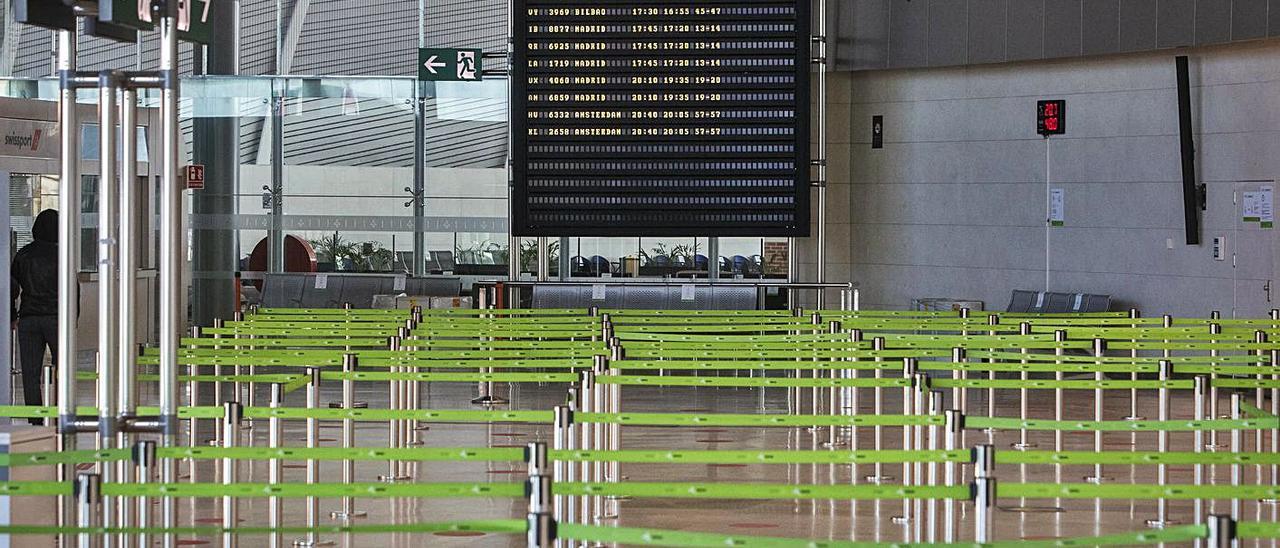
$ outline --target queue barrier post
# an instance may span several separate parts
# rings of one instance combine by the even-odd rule
[[[948,451],[954,451],[959,447],[958,443],[960,435],[964,428],[964,416],[957,408],[945,411],[945,421],[944,449]],[[955,543],[959,537],[957,506],[955,498],[948,498],[943,501],[944,511],[944,543]],[[944,481],[947,486],[954,486],[958,484],[958,464],[950,459],[944,464]]]
[[[348,353],[343,355],[342,362],[342,370],[344,374],[342,385],[342,408],[351,411],[355,406],[355,389],[353,376],[358,368],[358,355]],[[356,510],[354,497],[347,496],[342,498],[342,509],[331,513],[331,519],[346,520],[367,516],[366,512]],[[342,447],[347,448],[356,447],[354,420],[348,415],[342,422]],[[355,482],[355,462],[349,459],[342,462],[342,477],[344,483],[349,484]]]
[[[1158,379],[1162,383],[1158,391],[1158,421],[1170,421],[1170,391],[1166,383],[1172,379],[1173,369],[1172,360],[1159,360]],[[1157,500],[1157,517],[1153,520],[1148,520],[1147,525],[1154,528],[1164,528],[1174,523],[1168,516],[1168,500],[1162,497]],[[1169,450],[1169,431],[1161,430],[1157,435],[1157,451],[1162,454]],[[1168,477],[1168,464],[1160,463],[1157,467],[1157,483],[1162,486],[1167,485]]]
[[[270,527],[277,529],[283,525],[283,500],[279,497],[273,496],[268,499],[268,522]],[[278,448],[282,446],[282,427],[280,418],[273,416],[268,419],[268,447],[273,448]],[[283,482],[283,463],[279,458],[274,458],[269,461],[268,470],[268,481],[272,484],[278,484]],[[269,406],[273,409],[280,409],[283,404],[283,392],[284,386],[277,382],[271,385],[270,401]],[[283,535],[277,531],[270,535],[270,548],[284,548],[284,542]]]
[[[318,533],[315,529],[319,524],[319,499],[314,496],[305,496],[307,526],[313,530],[307,532],[305,537],[294,541],[294,546],[302,548],[313,548],[318,546],[333,545],[333,541],[320,539]],[[315,410],[319,408],[319,389],[321,381],[321,368],[310,366],[307,370],[309,382],[306,387],[306,403],[308,409]],[[318,447],[319,433],[319,421],[315,418],[306,418],[306,436],[307,448],[312,449]],[[319,462],[315,459],[306,459],[306,485],[313,485],[320,482],[320,473]]]
[[[143,484],[151,482],[155,476],[156,454],[156,442],[149,440],[140,440],[134,444],[132,452],[132,461],[136,471],[135,477],[138,482]],[[137,499],[136,523],[140,530],[136,538],[139,546],[152,546],[152,541],[147,530],[152,524],[151,516],[152,512],[150,497],[142,496]]]
[[[236,446],[243,416],[243,409],[240,403],[233,401],[223,403],[223,427],[225,434],[222,445],[222,449],[230,449]],[[222,524],[225,531],[222,536],[222,545],[227,548],[238,548],[238,536],[230,531],[237,527],[239,519],[239,507],[237,498],[229,495],[224,495],[221,500],[222,510]],[[233,485],[238,482],[238,460],[225,455],[221,460],[222,484],[228,486]]]
[[[1239,421],[1243,418],[1242,413],[1243,395],[1239,393],[1232,393],[1230,399],[1230,413],[1232,421]],[[1242,451],[1243,433],[1239,428],[1232,428],[1230,435],[1230,450],[1232,454],[1238,454]],[[1234,487],[1240,486],[1242,478],[1242,465],[1236,460],[1230,466],[1230,484]],[[1230,509],[1232,519],[1237,520],[1241,518],[1242,500],[1236,496],[1231,499]]]
[[[994,476],[995,454],[994,445],[978,445],[973,448],[974,476],[972,494],[975,505],[974,540],[978,543],[988,543],[992,541],[994,515],[997,505],[996,480]]]
[[[1205,375],[1197,375],[1193,380],[1193,398],[1194,420],[1205,420],[1205,402],[1209,380]],[[1204,508],[1205,500],[1201,498],[1196,498],[1193,504],[1193,512],[1196,525],[1204,523]],[[1193,434],[1193,449],[1195,453],[1202,453],[1206,448],[1203,431],[1197,428]],[[1194,484],[1198,486],[1203,485],[1204,479],[1204,465],[1198,461],[1193,467]]]
[[[77,508],[77,525],[81,530],[77,535],[77,545],[81,548],[93,548],[96,535],[86,530],[91,528],[100,522],[100,513],[102,500],[101,485],[101,476],[95,473],[81,473],[76,476],[74,484],[74,492]]]
[[[527,544],[529,548],[552,548],[555,542],[555,536],[553,516],[554,502],[552,486],[553,482],[553,472],[549,465],[546,443],[534,442],[528,445],[525,452],[528,474],[527,493],[529,498]]]
[[[1237,541],[1236,521],[1229,516],[1223,515],[1210,515],[1207,521],[1207,531],[1206,544],[1208,548],[1231,548],[1236,545]]]

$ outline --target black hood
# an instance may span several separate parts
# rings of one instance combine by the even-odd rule
[[[58,212],[55,210],[43,210],[35,219],[32,229],[32,236],[34,240],[45,242],[54,243],[58,243]]]

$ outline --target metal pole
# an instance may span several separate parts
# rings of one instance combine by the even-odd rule
[[[286,98],[283,94],[286,90],[272,90],[280,96],[272,97],[271,184],[269,191],[272,197],[271,208],[271,228],[268,233],[268,272],[284,272],[283,199],[284,171],[283,149],[285,104]],[[287,86],[287,79],[276,79],[276,83],[282,86]]]
[[[1029,373],[1024,369],[1020,374],[1020,379],[1022,386],[1019,390],[1019,416],[1022,421],[1027,421],[1029,418],[1029,391],[1027,387],[1029,383]],[[1019,450],[1026,450],[1036,447],[1036,444],[1030,442],[1028,438],[1028,430],[1022,427],[1019,432],[1019,441],[1012,446]],[[1027,322],[1021,322],[1019,325],[1019,335],[1023,337],[1030,337],[1032,334],[1031,324]],[[1027,348],[1022,348],[1021,353],[1025,356],[1030,352]],[[1024,366],[1028,363],[1025,357],[1021,362]],[[994,377],[995,373],[993,369],[992,376]]]
[[[874,337],[872,341],[872,350],[878,353],[873,359],[876,364],[874,371],[874,379],[883,379],[882,363],[885,359],[878,354],[885,350],[887,340],[883,337]],[[877,384],[873,390],[874,415],[884,415],[883,398],[883,388]],[[878,484],[892,479],[892,477],[883,475],[883,463],[877,462],[873,466],[873,476],[866,478],[869,482]],[[873,427],[873,448],[877,451],[883,450],[883,426],[876,423]]]
[[[554,420],[553,429],[553,449],[559,451],[568,450],[572,435],[573,412],[568,406],[554,406],[553,411]],[[552,477],[554,482],[560,482],[567,481],[567,474],[571,467],[568,461],[561,459],[554,460]],[[553,502],[554,514],[554,520],[558,523],[563,522],[567,515],[566,500],[573,498],[560,495],[556,495]],[[556,546],[564,546],[563,540],[556,540]]]
[[[1218,377],[1218,373],[1210,373],[1208,402],[1209,408],[1208,420],[1216,420],[1220,418],[1219,411],[1219,390],[1214,382]],[[1210,344],[1219,342],[1216,336],[1222,334],[1222,326],[1218,323],[1211,323],[1209,326],[1211,335]],[[1217,431],[1212,429],[1209,433],[1209,440],[1210,448],[1215,450],[1226,448],[1219,444]],[[1220,352],[1215,348],[1210,348],[1210,363],[1214,366],[1222,365],[1217,360]],[[1218,319],[1220,315],[1216,310],[1210,314],[1213,319]]]
[[[975,543],[987,543],[992,541],[993,517],[996,506],[996,480],[993,476],[994,470],[994,445],[977,445],[974,449],[975,472],[974,487],[973,491],[975,503]]]
[[[355,373],[358,367],[358,356],[354,354],[343,354],[342,370],[345,376],[342,382],[342,403],[343,409],[349,411],[354,409],[354,379],[350,376]],[[332,518],[346,520],[366,516],[366,512],[356,511],[354,498],[349,496],[342,499],[342,510],[330,513]],[[347,415],[342,422],[342,447],[347,448],[356,448],[354,419]],[[342,478],[344,484],[355,483],[355,460],[347,459],[342,462]]]
[[[135,325],[134,304],[136,300],[137,258],[139,233],[137,221],[141,189],[137,179],[136,90],[126,85],[122,90],[120,105],[121,147],[119,209],[118,266],[118,305],[116,315],[118,341],[117,345],[118,387],[118,415],[124,420],[137,415],[137,363],[138,348]],[[142,509],[122,506],[119,519],[121,527],[133,526],[133,516]],[[117,447],[132,447],[132,435],[122,430],[117,435]],[[133,467],[121,465],[119,481],[127,483],[132,481]],[[130,539],[126,536],[124,540],[127,545]]]
[[[528,512],[527,547],[532,548],[552,548],[556,538],[552,513],[554,504],[552,484],[553,480],[549,466],[546,445],[540,442],[529,443],[527,449],[529,508]]]
[[[117,107],[116,100],[121,77],[119,73],[104,70],[99,76],[99,153],[100,172],[98,186],[99,219],[97,233],[98,309],[97,395],[98,417],[98,447],[103,450],[115,448],[118,387],[116,378],[117,374],[118,315],[116,268],[118,205],[118,185],[115,155],[117,151]],[[103,526],[110,527],[116,525],[116,497],[102,497]],[[99,469],[101,480],[107,483],[117,482],[115,466],[104,464]],[[117,539],[114,535],[103,535],[103,546],[115,546]]]
[[[1158,378],[1162,384],[1158,390],[1158,421],[1170,421],[1170,389],[1164,384],[1172,380],[1173,368],[1172,361],[1162,359],[1159,363]],[[1160,497],[1157,501],[1157,515],[1155,520],[1149,520],[1147,525],[1157,528],[1163,528],[1173,523],[1168,517],[1168,500]],[[1161,430],[1157,437],[1157,451],[1162,454],[1169,451],[1169,431]],[[1168,475],[1168,464],[1160,463],[1157,468],[1157,483],[1161,486],[1167,485]]]
[[[76,90],[69,84],[76,70],[77,44],[76,31],[57,31],[58,47],[56,67],[61,76],[59,95],[59,127],[61,143],[59,198],[59,236],[58,271],[58,334],[57,373],[54,378],[57,383],[57,401],[60,441],[58,448],[61,452],[76,450],[75,426],[77,401],[75,372],[78,355],[76,325],[79,309],[78,297],[79,293],[78,278],[80,267],[80,200],[81,184],[79,160],[80,156],[80,129],[76,105]],[[67,525],[75,514],[76,502],[73,497],[61,497],[59,508],[59,524]],[[59,467],[59,481],[72,481],[75,474],[75,464],[67,463]]]
[[[321,369],[315,367],[307,368],[309,382],[306,388],[306,401],[307,409],[315,410],[319,408],[319,390],[321,379]],[[305,498],[306,506],[306,523],[308,527],[314,528],[319,525],[319,499],[313,495]],[[319,428],[318,419],[314,418],[306,418],[306,447],[313,449],[318,447]],[[319,461],[309,458],[306,462],[306,484],[313,485],[320,482]],[[318,537],[318,533],[314,530],[307,533],[305,538],[294,541],[295,546],[311,547],[332,544],[332,541],[321,541]]]
[[[1239,421],[1243,418],[1241,406],[1244,397],[1239,393],[1232,393],[1230,399],[1230,413],[1232,421]],[[1230,450],[1233,455],[1237,455],[1242,451],[1243,433],[1239,428],[1232,428],[1230,436]],[[1230,486],[1235,487],[1241,486],[1242,472],[1241,465],[1238,460],[1231,464],[1230,471]],[[1241,518],[1242,502],[1240,496],[1236,495],[1231,498],[1231,516],[1234,521]]]
[[[102,501],[101,490],[101,478],[98,474],[82,473],[77,475],[74,489],[77,502],[77,526],[83,530],[77,535],[79,548],[93,548],[96,535],[86,530],[95,526],[98,521],[96,511],[101,510],[100,505]]]
[[[412,272],[415,277],[425,276],[426,271],[426,252],[424,219],[425,215],[425,199],[426,169],[425,146],[426,98],[422,97],[422,84],[414,82],[415,96],[414,154],[413,185],[413,199],[412,203],[415,226],[415,231],[413,235],[413,260]],[[420,9],[419,13],[420,21],[424,14]]]
[[[1208,377],[1198,374],[1193,381],[1193,396],[1194,420],[1199,421],[1205,419],[1205,401],[1208,383]],[[1202,453],[1205,447],[1203,430],[1198,429],[1193,432],[1194,453]],[[1204,498],[1196,498],[1193,505],[1196,524],[1203,523],[1204,515],[1203,511],[1204,505]],[[1194,485],[1203,485],[1204,477],[1204,465],[1198,461],[1193,465]]]
[[[137,442],[133,447],[133,462],[136,467],[136,477],[138,483],[143,484],[153,481],[154,477],[156,461],[156,446],[154,441],[144,440]],[[150,534],[145,531],[151,526],[151,502],[150,497],[142,496],[137,498],[138,509],[137,514],[137,526],[141,530],[137,536],[137,546],[144,547],[149,547],[153,545]]]
[[[827,139],[827,28],[826,0],[818,0],[817,19],[817,31],[811,40],[817,45],[818,70],[817,75],[817,133],[816,145],[817,197],[816,282],[820,284],[826,282],[827,204],[827,164],[828,160]],[[816,292],[816,308],[822,310],[825,306],[825,290],[820,288]]]
[[[159,234],[160,259],[159,334],[160,351],[159,360],[159,402],[163,447],[173,447],[176,443],[178,394],[178,352],[179,338],[185,318],[183,299],[182,267],[186,252],[182,236],[183,214],[183,190],[179,185],[179,143],[182,138],[178,125],[180,86],[178,67],[177,1],[164,4],[166,10],[159,19],[160,49],[162,140],[162,167],[159,202],[160,229]],[[166,496],[162,502],[164,528],[177,527],[176,499]],[[177,459],[165,459],[161,465],[161,482],[167,484],[177,481]],[[166,548],[172,548],[176,541],[174,534],[165,533],[164,544]]]
[[[283,500],[279,497],[273,496],[268,499],[268,523],[271,528],[276,529],[283,526]],[[282,435],[281,418],[272,416],[268,420],[268,444],[272,449],[282,447]],[[279,458],[274,458],[269,461],[268,476],[268,482],[273,485],[277,485],[283,482],[283,463]],[[271,400],[269,405],[273,409],[277,409],[283,406],[283,385],[275,382],[271,387]],[[272,533],[270,537],[270,548],[284,548],[285,544],[282,534],[278,531]]]
[[[222,537],[222,547],[227,548],[238,548],[238,535],[229,531],[237,527],[239,519],[238,498],[226,494],[222,498],[222,524],[225,530]],[[233,401],[223,403],[223,418],[225,434],[222,445],[222,449],[234,449],[239,435],[243,410],[240,403]],[[224,456],[221,460],[223,485],[230,486],[238,482],[237,466],[238,460],[232,457]]]
[[[1104,420],[1104,390],[1099,386],[1094,389],[1094,421],[1100,421]],[[1092,355],[1100,361],[1096,362],[1100,368],[1102,364],[1101,359],[1106,353],[1106,340],[1101,338],[1094,338],[1092,348]],[[1086,480],[1100,485],[1104,480],[1102,464],[1095,464],[1093,476]],[[1103,431],[1099,429],[1094,431],[1094,452],[1100,454],[1103,450]],[[1105,380],[1104,375],[1099,369],[1094,376],[1094,381],[1101,382]]]
[[[945,412],[945,426],[944,449],[948,451],[953,451],[957,449],[960,435],[964,428],[964,415],[958,410],[952,409]],[[948,497],[944,501],[944,543],[955,543],[959,537],[956,499]],[[958,479],[958,467],[956,462],[949,460],[944,465],[944,483],[948,486],[956,486]]]
[[[1206,546],[1209,548],[1231,548],[1237,544],[1236,523],[1232,517],[1221,515],[1210,515],[1207,524],[1207,537]]]

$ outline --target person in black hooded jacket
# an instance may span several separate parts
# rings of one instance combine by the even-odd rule
[[[41,389],[41,371],[47,345],[55,363],[57,359],[58,313],[58,211],[45,209],[37,216],[32,229],[33,242],[23,247],[14,257],[11,269],[11,313],[16,325],[25,400],[25,405],[43,405]],[[39,424],[38,420],[31,420],[32,424]]]

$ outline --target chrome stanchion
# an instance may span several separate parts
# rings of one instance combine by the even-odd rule
[[[1219,404],[1219,391],[1215,382],[1219,377],[1216,372],[1211,372],[1209,379],[1209,412],[1208,419],[1213,420],[1220,419]],[[1210,344],[1221,342],[1215,337],[1222,334],[1222,326],[1218,323],[1211,323],[1209,326],[1211,335]],[[1217,431],[1212,429],[1209,433],[1209,449],[1223,449],[1227,446],[1219,444]],[[1219,353],[1218,348],[1210,348],[1210,362],[1214,367],[1221,365],[1218,361]],[[1212,314],[1213,319],[1217,319],[1221,314],[1214,310]]]
[[[916,398],[918,362],[916,358],[903,358],[902,376],[907,382],[903,389],[903,402],[902,415],[907,418],[916,414]],[[913,518],[913,500],[908,498],[903,500],[902,515],[893,517],[894,522],[903,524],[910,523]],[[913,473],[915,463],[905,462],[902,465],[902,484],[907,487],[914,486],[917,480]],[[914,435],[912,426],[902,426],[902,449],[909,452],[913,450]]]
[[[1062,370],[1063,363],[1060,358],[1065,355],[1065,349],[1063,343],[1067,342],[1067,332],[1063,330],[1055,330],[1054,335],[1055,346],[1054,353],[1056,358],[1054,378],[1056,382],[1061,383],[1064,379],[1064,374]],[[1055,386],[1054,393],[1054,421],[1061,422],[1064,418],[1064,389]],[[1054,429],[1054,452],[1064,452],[1064,432],[1060,429]],[[1055,464],[1055,482],[1062,483],[1062,464]]]
[[[595,375],[594,390],[591,401],[591,412],[599,414],[605,413],[607,408],[607,386],[598,380],[609,374],[608,359],[602,356],[595,356],[596,360],[592,367]],[[591,448],[595,450],[607,450],[609,424],[601,422],[594,425],[592,429],[593,436]],[[604,496],[595,495],[592,502],[595,520],[598,522],[607,519],[612,519],[604,505]],[[594,459],[591,464],[591,481],[599,483],[605,482],[606,469],[605,462],[599,459]]]
[[[1159,365],[1158,378],[1162,384],[1158,390],[1158,421],[1170,421],[1170,391],[1166,383],[1172,380],[1173,366],[1172,362],[1168,360],[1160,360]],[[1176,523],[1168,518],[1168,500],[1160,497],[1157,501],[1157,515],[1155,519],[1147,521],[1147,525],[1154,528],[1163,528]],[[1169,451],[1169,431],[1161,430],[1157,436],[1157,450],[1161,455]],[[1162,463],[1157,466],[1157,483],[1161,486],[1167,485],[1168,477],[1168,468],[1167,464]]]
[[[959,446],[960,433],[964,430],[964,415],[958,410],[953,409],[945,411],[945,426],[944,449],[948,451],[955,451]],[[943,500],[944,510],[944,543],[955,543],[959,537],[958,517],[956,499],[949,497]],[[949,458],[944,465],[944,481],[947,486],[956,486],[959,480],[958,464]]]
[[[841,387],[842,394],[841,416],[853,416],[858,414],[860,409],[860,399],[859,388],[855,386]],[[857,425],[848,427],[849,439],[848,445],[851,451],[856,451],[860,448],[859,439],[859,429]],[[841,370],[841,377],[848,379],[852,379],[855,384],[860,377],[860,370],[850,363],[850,367]],[[861,329],[849,329],[850,341],[855,343],[862,342],[864,334]],[[858,470],[856,462],[852,469],[852,478],[855,484],[858,480]],[[858,361],[854,358],[845,358],[851,362]]]
[[[557,451],[568,451],[572,434],[573,412],[568,406],[555,406],[553,410],[554,419],[553,428],[553,443],[552,448]],[[572,468],[570,460],[558,459],[553,462],[553,482],[566,482]],[[564,522],[567,515],[572,512],[568,509],[566,499],[573,499],[562,495],[554,495],[553,516],[557,523]],[[564,546],[564,540],[557,539],[555,543],[558,548]]]
[[[1099,370],[1094,375],[1094,380],[1099,383],[1105,380],[1104,374],[1100,369],[1103,364],[1101,360],[1104,356],[1106,351],[1106,340],[1101,338],[1093,338],[1092,355],[1099,360],[1095,363],[1099,366]],[[1093,420],[1100,422],[1104,420],[1104,390],[1099,386],[1094,389],[1094,407]],[[1103,466],[1095,463],[1093,475],[1084,479],[1091,483],[1100,484],[1108,480],[1103,474]],[[1094,440],[1094,452],[1099,453],[1103,452],[1103,433],[1101,429],[1095,429],[1093,434]]]
[[[1243,418],[1241,406],[1244,397],[1239,393],[1232,393],[1230,399],[1230,413],[1232,421],[1239,421]],[[1237,427],[1231,430],[1230,439],[1230,450],[1233,455],[1237,455],[1241,452],[1243,433],[1241,429]],[[1235,487],[1240,487],[1242,478],[1242,466],[1238,460],[1232,463],[1230,469],[1230,486]],[[1241,518],[1242,500],[1238,495],[1233,495],[1230,506],[1232,519],[1237,520]]]
[[[54,382],[56,375],[56,363],[43,364],[42,371],[42,400],[45,405],[49,405],[55,402]],[[43,420],[44,426],[52,427],[55,422],[56,416],[48,416]]]
[[[77,509],[77,525],[81,530],[77,535],[77,543],[80,548],[94,548],[95,540],[98,536],[87,530],[96,526],[100,521],[100,515],[102,499],[101,486],[101,478],[98,474],[88,473],[81,473],[76,476],[74,491]]]
[[[378,480],[389,483],[407,480],[408,477],[400,473],[400,463],[392,456],[388,461],[388,473],[380,476]],[[388,447],[395,450],[402,439],[401,431],[402,427],[401,421],[397,419],[388,420]],[[392,380],[389,384],[389,409],[394,410],[401,410],[401,391],[397,382]],[[401,350],[401,339],[398,335],[389,339],[389,347],[392,352],[397,352]],[[399,369],[393,367],[391,371],[395,372]]]
[[[527,447],[529,508],[527,516],[527,547],[532,548],[551,548],[556,542],[555,522],[553,516],[553,508],[552,485],[554,480],[548,467],[546,445],[537,441]]]
[[[1019,416],[1021,420],[1025,422],[1029,419],[1029,390],[1027,386],[1029,382],[1029,373],[1025,369],[1019,373],[1022,385],[1019,389]],[[1030,442],[1028,438],[1030,432],[1025,428],[1021,428],[1019,432],[1019,441],[1013,445],[1013,449],[1024,450],[1035,448],[1036,444]],[[1028,337],[1032,335],[1031,323],[1026,322],[1019,323],[1019,336]],[[1024,366],[1029,364],[1025,356],[1029,354],[1028,348],[1022,348],[1021,352],[1024,356],[1021,362]]]
[[[603,387],[606,392],[607,405],[604,411],[615,415],[621,413],[621,384],[615,382]],[[611,352],[608,362],[610,375],[618,377],[622,371],[611,364],[625,360],[625,352],[618,339],[614,337],[611,341]],[[607,433],[607,448],[611,451],[621,451],[621,423],[611,422],[606,425]],[[618,483],[622,481],[620,462],[616,460],[612,460],[607,463],[607,478],[610,483]],[[620,496],[610,496],[607,514],[616,519],[620,512]]]
[[[283,526],[283,499],[277,496],[271,496],[268,500],[268,525],[272,528],[277,530],[270,535],[270,548],[284,548],[284,537],[277,529]],[[268,420],[268,447],[275,449],[282,447],[282,432],[281,421],[279,417],[272,416]],[[268,475],[268,484],[277,485],[283,483],[283,461],[277,457],[269,460]],[[271,384],[270,409],[280,409],[283,404],[283,384]]]
[[[1194,377],[1193,386],[1193,398],[1194,420],[1200,421],[1205,419],[1205,402],[1208,384],[1208,378],[1202,375]],[[1193,504],[1196,525],[1204,523],[1204,498],[1196,498]],[[1196,429],[1193,434],[1194,453],[1202,453],[1206,448],[1202,429]],[[1204,479],[1204,465],[1198,461],[1193,467],[1194,484],[1198,486],[1203,485]]]
[[[354,408],[354,375],[358,366],[358,356],[354,354],[344,354],[342,368],[344,375],[342,383],[342,406],[348,412]],[[342,498],[342,509],[331,513],[331,519],[347,520],[367,516],[366,512],[356,510],[354,497],[347,496]],[[354,419],[349,415],[342,420],[342,447],[351,448],[355,447],[355,430]],[[355,482],[355,461],[348,459],[342,462],[342,476],[344,484],[350,484]]]
[[[238,544],[238,535],[229,531],[237,527],[239,519],[239,512],[238,499],[228,494],[223,496],[221,500],[222,510],[222,525],[226,531],[222,536],[222,545],[226,548],[236,548]],[[225,434],[221,448],[226,449],[231,449],[235,447],[239,434],[243,412],[241,405],[233,400],[223,403],[223,422]],[[238,474],[237,459],[224,455],[221,460],[222,484],[226,486],[231,486],[238,482]]]
[[[321,379],[321,368],[310,367],[307,371],[310,380],[306,390],[307,409],[314,410],[319,409],[319,390]],[[319,499],[314,496],[305,497],[306,508],[306,527],[315,528],[319,526]],[[319,420],[310,416],[306,421],[306,433],[307,447],[311,449],[318,447],[319,429]],[[317,532],[313,530],[306,533],[305,538],[294,541],[294,545],[305,548],[334,544],[334,541],[320,540]],[[320,482],[319,460],[314,459],[306,459],[306,485],[313,485]]]
[[[1212,515],[1208,517],[1207,528],[1206,546],[1209,548],[1232,548],[1237,545],[1236,522],[1231,516],[1218,515]]]
[[[1124,419],[1132,421],[1144,420],[1139,414],[1138,405],[1139,392],[1137,388],[1130,388],[1130,414]],[[1130,375],[1130,380],[1134,382],[1139,380],[1138,373],[1136,367],[1136,361],[1139,356],[1139,353],[1136,347],[1130,352],[1130,356],[1134,361],[1134,368]],[[1129,318],[1135,321],[1130,326],[1135,330],[1141,327],[1138,321],[1141,316],[1139,310],[1130,308],[1129,313]],[[1132,343],[1137,343],[1137,340],[1131,340]]]
[[[136,442],[133,448],[132,460],[135,467],[135,477],[138,483],[143,484],[150,483],[154,479],[156,460],[156,445],[154,441],[145,440]],[[137,506],[136,523],[140,530],[136,537],[138,547],[149,547],[153,545],[153,541],[147,530],[152,524],[151,513],[152,513],[150,497],[141,496],[136,499]]]
[[[591,371],[580,372],[579,391],[578,395],[580,399],[579,403],[583,413],[595,413],[595,373]],[[585,422],[580,422],[579,434],[580,438],[579,447],[584,450],[594,450],[595,431],[601,425]],[[581,495],[579,503],[579,512],[578,523],[591,524],[593,516],[592,499],[591,495]],[[591,462],[581,462],[580,479],[586,482],[594,481],[593,467]]]
[[[988,416],[993,418],[997,416],[995,388],[992,386],[987,388],[986,392]],[[998,336],[998,332],[996,328],[1000,323],[999,315],[991,314],[988,318],[988,326],[992,328],[987,333],[992,337]],[[988,380],[994,382],[996,379],[996,373],[994,368],[988,371]],[[989,443],[994,438],[994,429],[987,429]],[[992,358],[987,361],[993,364],[996,359]]]
[[[1271,389],[1271,415],[1280,417],[1280,373],[1273,373],[1271,378],[1276,387]],[[1280,455],[1280,427],[1272,430],[1271,439],[1271,453]],[[1280,483],[1280,465],[1274,464],[1271,467],[1271,483],[1274,487]],[[1270,358],[1269,362],[1272,368],[1280,367],[1280,350],[1269,350]],[[1272,310],[1272,320],[1280,320],[1280,310]],[[1280,502],[1280,498],[1275,498],[1264,501],[1273,504]]]
[[[972,490],[973,494],[975,511],[974,532],[974,540],[978,543],[988,543],[992,541],[994,513],[997,508],[996,480],[994,476],[994,445],[979,445],[974,448],[975,477]]]
[[[938,516],[937,499],[931,497],[927,502],[928,525],[927,530],[927,542],[932,543],[937,543]],[[929,391],[928,396],[928,415],[935,417],[943,414],[944,396],[943,391]],[[939,443],[938,436],[938,425],[930,424],[927,428],[927,449],[931,452],[937,452]],[[931,487],[938,485],[938,466],[936,462],[930,461],[926,466],[926,484]]]
[[[952,370],[952,377],[957,383],[952,389],[952,403],[961,414],[965,413],[966,396],[967,390],[962,384],[967,378],[967,349],[960,347],[952,347],[952,362],[955,364]],[[964,433],[960,432],[958,442],[960,446],[964,446]]]
[[[837,386],[838,380],[842,375],[842,370],[832,367],[827,376],[833,381],[831,385],[827,390],[828,394],[828,414],[833,415],[841,415],[842,403],[840,399],[842,392],[841,388]],[[829,428],[828,436],[827,447],[836,447],[839,427],[834,425]],[[839,321],[830,321],[828,324],[828,333],[833,335],[838,334],[843,330]],[[820,369],[815,368],[815,375],[820,376]]]
[[[199,398],[200,394],[199,383],[194,380],[200,373],[198,364],[194,362],[187,364],[187,373],[191,379],[187,384],[187,397],[188,405],[192,407],[198,406],[200,402]],[[199,420],[193,417],[187,421],[188,428],[187,433],[188,446],[193,448],[201,444],[198,437],[199,429]],[[190,477],[192,482],[197,481],[196,467],[194,459],[189,459],[187,463]],[[193,326],[191,330],[192,338],[199,338],[200,326]],[[220,433],[216,433],[221,429],[220,421],[215,421],[215,439],[220,441]],[[199,347],[193,344],[189,347],[193,350]],[[217,399],[215,394],[215,401],[222,401]]]
[[[1255,388],[1255,405],[1259,410],[1264,409],[1265,403],[1265,391],[1262,387],[1263,375],[1259,374],[1255,378],[1259,385]],[[1262,452],[1264,444],[1264,430],[1259,428],[1254,431],[1254,451]],[[1254,342],[1259,345],[1264,345],[1268,343],[1268,337],[1266,332],[1261,330],[1256,330]],[[1258,363],[1262,363],[1264,359],[1263,349],[1259,348],[1255,353],[1257,357]],[[1262,470],[1260,465],[1257,470],[1260,479]]]
[[[874,370],[874,378],[878,380],[884,378],[883,367],[884,358],[880,355],[885,349],[887,340],[883,337],[875,337],[872,341],[872,348],[877,354],[873,359],[877,364]],[[887,481],[891,481],[893,477],[884,475],[882,463],[876,462],[873,466],[873,475],[866,477],[866,481],[878,484]],[[883,388],[877,384],[873,390],[874,415],[884,415],[883,398]],[[873,446],[875,451],[882,451],[884,442],[883,426],[877,424],[873,426]]]
[[[572,387],[568,391],[567,405],[568,411],[567,421],[562,432],[566,436],[564,449],[572,451],[580,448],[581,426],[576,424],[574,414],[579,408],[580,400],[578,388]],[[563,516],[557,522],[578,523],[580,519],[580,496],[563,496]],[[581,467],[580,463],[569,461],[563,463],[565,481],[576,482],[581,477]]]

